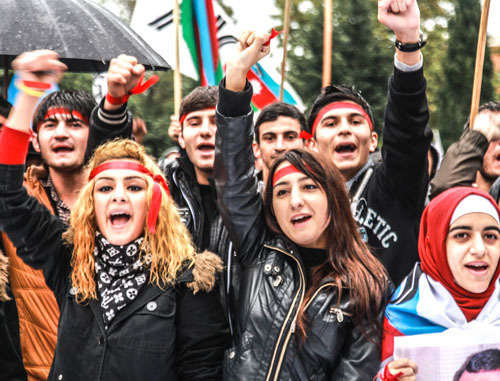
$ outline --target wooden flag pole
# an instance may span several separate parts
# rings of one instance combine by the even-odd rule
[[[284,94],[284,85],[286,73],[287,46],[289,33],[290,16],[291,0],[286,0],[285,8],[284,21],[284,31],[283,52],[283,56],[281,68],[281,79],[279,99],[282,103]]]
[[[180,35],[179,31],[180,27],[180,14],[179,1],[175,0],[174,13],[175,37],[175,58],[174,81],[174,114],[178,116],[179,111],[182,98],[182,82],[180,70],[180,58],[179,43]]]
[[[470,120],[470,128],[472,128],[478,111],[480,99],[483,70],[487,36],[487,29],[489,12],[490,4],[490,0],[485,0],[484,3],[481,18],[478,40],[475,67],[474,79],[471,105]]]
[[[333,30],[332,25],[332,0],[324,0],[324,30],[323,35],[324,39],[323,44],[323,66],[322,83],[322,87],[328,86],[331,82],[331,76],[332,54],[332,34]]]

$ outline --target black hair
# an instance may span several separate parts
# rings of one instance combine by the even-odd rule
[[[484,371],[489,371],[500,370],[500,349],[489,349],[474,354],[468,357],[464,364],[457,372],[454,377],[454,381],[459,381],[464,372],[466,371],[469,373],[478,373]]]
[[[354,87],[346,85],[330,85],[321,89],[321,92],[314,102],[307,120],[307,132],[311,133],[314,122],[320,111],[327,105],[336,102],[344,100],[352,101],[361,106],[368,115],[371,121],[374,131],[375,129],[375,123],[370,105],[368,103],[363,97]]]
[[[264,108],[260,113],[255,123],[254,130],[254,134],[256,142],[260,144],[259,128],[262,123],[271,122],[277,120],[280,116],[287,117],[291,118],[298,121],[300,125],[300,130],[306,130],[306,122],[304,114],[295,106],[282,102],[277,102],[269,105]]]
[[[6,100],[2,97],[0,97],[0,116],[7,118],[9,114],[12,107],[12,105]]]
[[[500,112],[500,101],[490,101],[478,107],[478,114],[484,111],[488,111],[496,113]],[[466,130],[470,128],[470,114],[464,126],[464,130]]]
[[[208,108],[215,107],[218,101],[218,86],[198,86],[187,95],[183,99],[180,106],[179,111],[179,118],[191,112],[197,111]]]
[[[49,109],[56,107],[62,107],[67,108],[70,112],[77,111],[85,118],[90,118],[91,113],[96,105],[95,99],[88,92],[77,90],[63,90],[54,92],[46,96],[35,111],[33,119],[33,128],[36,130],[39,123],[42,122]]]
[[[433,159],[432,166],[430,169],[430,179],[433,179],[435,176],[439,164],[440,156],[438,151],[436,147],[432,144],[429,147],[429,152],[430,152]]]

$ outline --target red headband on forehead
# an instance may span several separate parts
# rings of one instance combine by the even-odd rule
[[[68,108],[62,107],[51,107],[43,118],[36,127],[37,133],[42,124],[48,119],[63,119],[67,120],[76,119],[83,121],[87,126],[89,123],[89,118],[84,116],[79,112],[75,110],[70,111]]]
[[[280,170],[276,171],[273,177],[273,188],[277,182],[283,177],[289,174],[294,173],[298,173],[302,172],[297,169],[297,168],[290,164],[286,166],[281,168]]]
[[[370,128],[373,132],[373,127],[372,120],[363,108],[359,105],[354,103],[346,102],[335,102],[329,104],[322,109],[321,110],[316,117],[313,124],[311,134],[306,131],[301,131],[300,137],[307,140],[311,139],[314,135],[316,129],[319,124],[325,115],[327,113],[332,110],[343,108],[341,109],[350,109],[359,113],[362,115],[369,125]]]
[[[160,175],[155,175],[141,164],[133,162],[120,160],[116,160],[112,161],[109,161],[102,164],[92,170],[89,176],[89,182],[102,172],[111,169],[124,169],[136,171],[146,175],[153,179],[154,183],[152,198],[147,220],[148,224],[148,228],[151,233],[154,234],[156,229],[156,224],[161,204],[162,196],[159,184],[164,188],[168,195],[170,195],[168,186],[164,178]]]
[[[187,116],[190,112],[182,115],[181,116],[179,120],[179,123],[182,128],[182,126]],[[204,108],[203,110],[207,109],[210,110],[214,110],[217,108],[215,107],[206,107],[208,108]],[[201,110],[197,110],[195,111],[199,111]],[[192,112],[194,112],[193,110]]]

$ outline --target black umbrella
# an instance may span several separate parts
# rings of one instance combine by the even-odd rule
[[[140,37],[117,17],[101,6],[87,0],[0,0],[0,62],[4,68],[8,68],[12,60],[22,52],[39,49],[50,49],[59,53],[61,59],[68,67],[69,71],[82,72],[101,72],[107,70],[110,60],[120,54],[127,54],[137,57],[138,61],[149,69],[169,70],[171,66],[159,55]]]

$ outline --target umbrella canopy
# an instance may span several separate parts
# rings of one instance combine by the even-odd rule
[[[65,63],[70,71],[81,72],[99,72],[106,71],[110,60],[120,54],[126,54],[134,56],[148,69],[157,69],[166,70],[170,69],[168,63],[159,55],[137,34],[117,17],[101,6],[87,0],[0,0],[0,14],[2,18],[0,29],[0,61],[3,67],[7,66],[15,57],[23,52],[39,49],[50,49],[59,53],[61,61]]]

